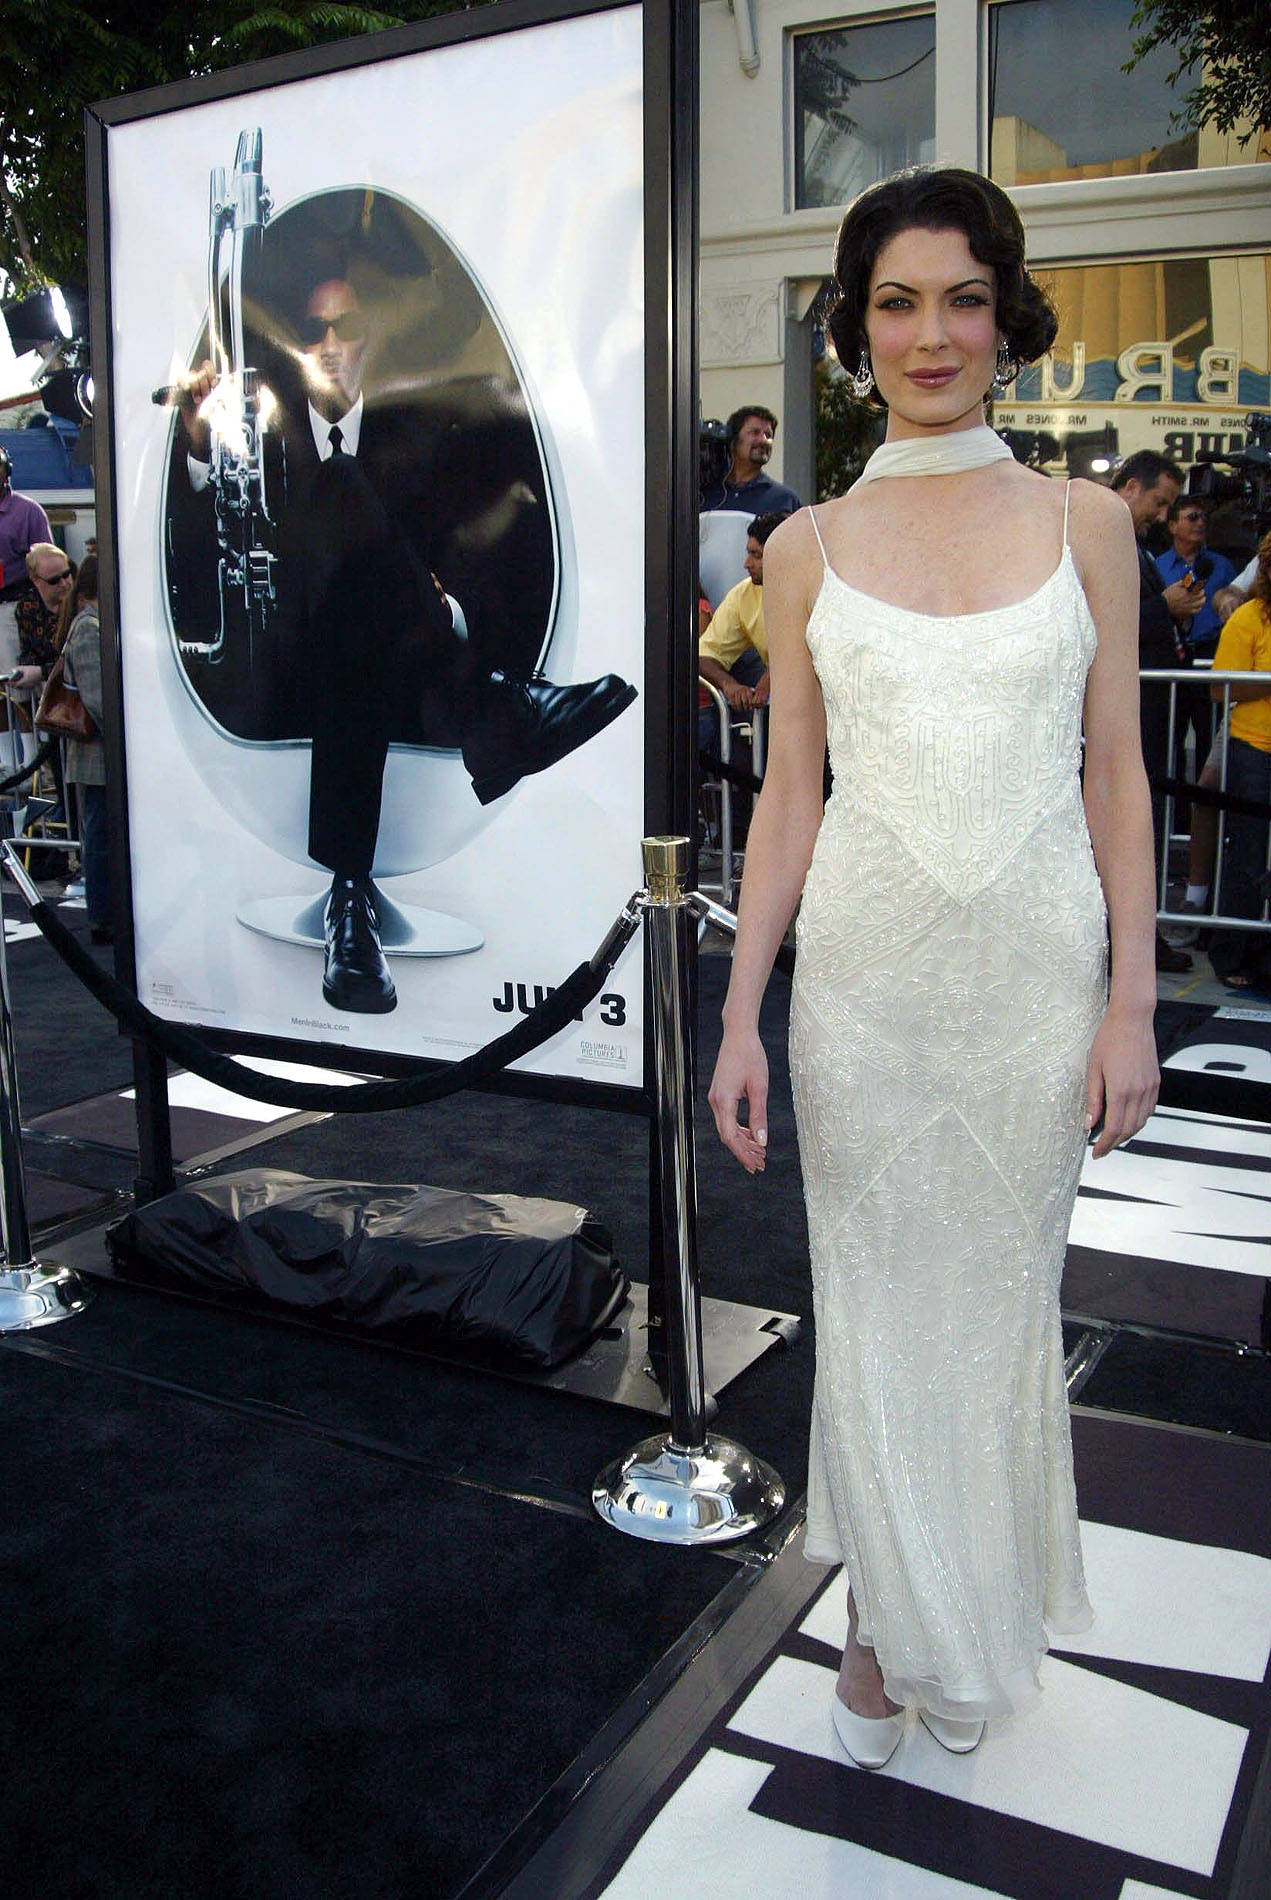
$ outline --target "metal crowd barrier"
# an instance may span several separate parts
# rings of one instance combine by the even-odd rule
[[[1218,748],[1218,782],[1210,788],[1225,798],[1228,794],[1228,749],[1232,686],[1259,684],[1271,692],[1271,679],[1266,672],[1217,672],[1200,663],[1192,668],[1141,670],[1140,683],[1168,688],[1167,749],[1167,781],[1175,783],[1178,763],[1179,687],[1203,691],[1210,703],[1210,743],[1203,758],[1194,755],[1189,766],[1183,761],[1183,778],[1197,786],[1215,744]],[[1223,808],[1218,809],[1214,858],[1209,879],[1210,909],[1201,913],[1170,909],[1168,900],[1171,881],[1171,854],[1174,847],[1189,842],[1190,834],[1175,831],[1178,803],[1189,803],[1186,795],[1168,789],[1164,795],[1165,803],[1160,858],[1157,867],[1158,924],[1271,933],[1271,886],[1259,917],[1236,917],[1220,910],[1226,838]],[[1271,832],[1269,828],[1264,871],[1271,875]],[[1222,688],[1221,709],[1211,696],[1211,688]],[[1191,801],[1193,813],[1199,807],[1197,801]]]
[[[720,805],[720,857],[719,897],[724,906],[732,906],[737,879],[736,853],[734,845],[733,788],[728,777],[703,781],[718,789]],[[719,759],[726,766],[732,763],[733,713],[722,692],[713,683],[699,677],[698,685],[708,693],[714,706],[719,728]],[[762,778],[766,760],[767,707],[750,709],[749,724],[739,724],[736,729],[740,735],[747,735],[751,738],[752,770],[755,777]]]
[[[1203,661],[1190,668],[1140,671],[1140,681],[1169,689],[1167,757],[1171,780],[1178,762],[1179,687],[1203,690],[1208,697],[1211,687],[1222,687],[1222,708],[1211,700],[1210,743],[1204,755],[1184,764],[1184,775],[1193,785],[1199,780],[1214,742],[1219,743],[1218,778],[1212,789],[1224,798],[1228,791],[1228,738],[1232,687],[1246,684],[1271,685],[1265,672],[1215,672]],[[1161,855],[1157,866],[1158,924],[1271,933],[1271,882],[1260,916],[1251,919],[1228,914],[1219,909],[1227,831],[1219,808],[1213,864],[1209,878],[1210,908],[1201,914],[1170,909],[1171,852],[1191,836],[1175,829],[1178,806],[1189,802],[1185,796],[1169,790],[1166,796]],[[719,897],[724,906],[732,907],[738,877],[731,786],[727,777],[719,779],[721,862]],[[725,765],[731,764],[733,725],[725,697],[712,683],[698,679],[713,701],[719,725],[719,757]],[[757,708],[750,715],[753,773],[762,779],[766,760],[767,708]],[[1271,834],[1269,830],[1265,871],[1271,879]]]

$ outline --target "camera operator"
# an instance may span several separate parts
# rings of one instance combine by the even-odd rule
[[[724,425],[729,462],[723,473],[715,479],[704,480],[698,503],[702,512],[738,510],[752,516],[774,512],[793,512],[802,505],[794,489],[774,481],[766,472],[766,464],[772,455],[778,423],[772,411],[761,405],[747,404],[735,410]]]

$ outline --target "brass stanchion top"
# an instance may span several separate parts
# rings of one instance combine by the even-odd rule
[[[655,836],[642,839],[643,864],[650,899],[654,904],[673,905],[682,902],[684,897],[684,885],[689,866],[690,840],[684,836]]]

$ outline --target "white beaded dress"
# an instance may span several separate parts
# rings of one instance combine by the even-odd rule
[[[1088,1628],[1057,1297],[1083,1146],[1087,1056],[1106,1002],[1106,919],[1078,782],[1081,712],[1096,634],[1067,543],[1067,501],[1061,554],[1053,574],[1027,600],[999,609],[939,618],[896,607],[855,590],[828,565],[805,635],[825,701],[834,781],[800,905],[790,1032],[791,1069],[809,1226],[817,1345],[806,1552],[816,1562],[844,1562],[858,1607],[860,1640],[875,1647],[889,1696],[954,1718],[999,1717],[1031,1701],[1047,1633]]]

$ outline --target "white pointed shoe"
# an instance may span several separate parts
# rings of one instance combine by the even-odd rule
[[[832,1699],[833,1724],[839,1740],[851,1759],[860,1767],[873,1770],[883,1767],[895,1752],[904,1732],[905,1715],[903,1710],[894,1715],[880,1718],[864,1718],[850,1711],[835,1692]]]
[[[983,1737],[986,1725],[983,1720],[965,1721],[942,1717],[920,1708],[920,1719],[935,1739],[948,1751],[954,1754],[969,1754],[978,1746]]]

